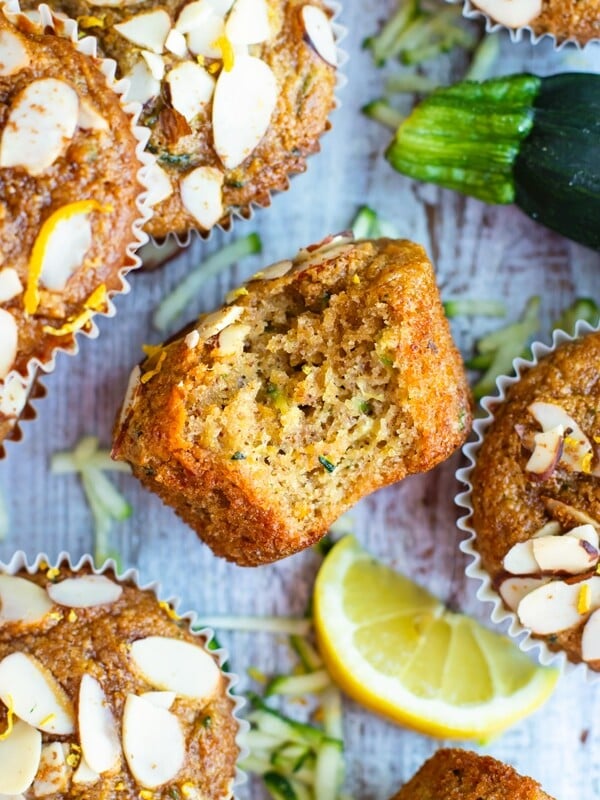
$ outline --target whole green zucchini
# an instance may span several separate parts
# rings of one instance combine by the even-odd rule
[[[434,91],[400,125],[385,155],[395,169],[413,178],[438,184],[491,203],[515,203],[535,220],[571,239],[600,250],[600,75],[581,73],[564,73],[545,78],[524,74],[493,79],[479,83],[468,81]]]

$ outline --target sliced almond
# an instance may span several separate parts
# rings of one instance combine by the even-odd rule
[[[63,792],[67,789],[70,770],[67,764],[64,749],[61,743],[55,742],[43,745],[38,770],[33,785],[33,796],[38,797],[44,797]]]
[[[79,99],[74,89],[66,82],[52,78],[44,78],[32,82],[18,94],[13,103],[0,142],[0,167],[22,167],[33,176],[40,175],[56,161],[66,150],[76,130],[79,113]]]
[[[514,575],[525,575],[536,574],[540,572],[540,568],[533,554],[533,540],[528,540],[523,542],[519,542],[512,546],[504,558],[503,563],[504,569],[508,572]]]
[[[165,41],[171,27],[171,20],[168,13],[162,9],[145,12],[132,17],[126,21],[113,26],[118,33],[132,43],[158,54],[163,53]]]
[[[140,696],[155,706],[169,710],[175,700],[176,696],[175,692],[169,691],[150,691],[152,692],[146,692]]]
[[[187,34],[191,31],[205,27],[210,17],[215,16],[215,11],[206,0],[198,0],[185,4],[175,23],[175,29],[183,35]],[[217,15],[222,17],[223,15]]]
[[[111,605],[121,597],[123,590],[121,586],[103,575],[86,575],[81,577],[71,578],[49,585],[47,589],[48,594],[54,602],[60,605],[72,608],[88,608],[103,605]]]
[[[14,723],[11,735],[7,738],[0,741],[0,792],[7,795],[15,795],[27,791],[31,786],[37,773],[41,755],[42,739],[40,732],[25,722],[17,719]]]
[[[222,198],[223,172],[213,167],[198,167],[186,175],[180,182],[180,193],[182,202],[187,211],[191,214],[204,229],[209,230],[220,220],[224,213]]]
[[[17,373],[13,372],[8,375],[0,392],[0,412],[7,417],[17,417],[23,409],[27,400],[30,386],[30,381]]]
[[[598,551],[587,542],[571,536],[565,535],[561,536],[548,536],[532,540],[533,555],[543,572],[565,572],[571,574],[579,574],[588,571],[595,566],[598,561]]]
[[[177,65],[167,74],[167,81],[170,88],[171,102],[174,108],[185,117],[188,122],[194,119],[207,105],[211,100],[215,87],[215,79],[199,64],[187,61]]]
[[[42,620],[53,607],[53,605],[44,589],[33,582],[23,578],[7,575],[0,575],[0,624],[17,621],[24,624],[36,623]]]
[[[149,190],[148,188],[147,202],[152,206],[162,202],[173,194],[173,186],[170,178],[166,172],[158,164],[154,163],[147,169],[146,174]]]
[[[600,531],[600,522],[584,512],[570,505],[546,496],[542,496],[541,499],[548,513],[558,521],[562,527],[568,529],[583,524],[590,524]]]
[[[8,77],[27,67],[30,63],[30,59],[24,43],[20,37],[8,30],[2,30],[0,33],[0,77]]]
[[[583,524],[569,530],[565,535],[567,536],[574,537],[580,540],[585,541],[593,547],[594,549],[599,550],[600,537],[597,529],[592,524]]]
[[[185,57],[187,53],[187,45],[185,37],[183,34],[174,28],[172,28],[169,33],[165,41],[165,49],[177,56],[181,58]]]
[[[542,8],[542,0],[472,0],[473,4],[478,8],[487,14],[495,21],[510,28],[518,28],[527,25],[540,15]]]
[[[18,652],[14,652],[3,659],[0,663],[0,698],[8,708],[12,704],[16,715],[26,722],[44,732],[59,735],[67,735],[73,733],[75,719],[72,704],[63,688],[49,671],[35,658],[31,655]]]
[[[84,674],[80,684],[78,716],[80,740],[84,758],[91,769],[100,774],[114,769],[119,766],[121,749],[115,721],[104,692],[99,682],[88,674]]]
[[[11,370],[16,358],[18,347],[18,328],[14,317],[6,310],[0,308],[0,379],[5,378]]]
[[[308,39],[314,49],[321,58],[333,67],[337,67],[337,50],[333,31],[330,20],[326,13],[321,8],[311,5],[305,5],[302,9],[301,13],[304,26]]]
[[[225,26],[222,17],[212,14],[207,16],[201,26],[194,27],[187,32],[186,37],[187,45],[192,54],[196,56],[199,55],[210,58],[221,58],[221,50],[213,44],[224,35]]]
[[[547,584],[551,579],[548,577],[508,577],[499,585],[499,592],[507,607],[516,612],[520,602],[525,596],[538,587]]]
[[[88,212],[70,215],[58,221],[52,228],[44,249],[40,281],[46,288],[52,291],[63,291],[69,279],[82,265],[86,255],[92,244],[92,228]]]
[[[271,36],[271,29],[269,21],[269,12],[266,0],[236,0],[228,17],[225,28],[225,33],[232,43],[243,45],[259,44],[268,40]]]
[[[586,623],[583,630],[581,645],[582,659],[587,662],[600,660],[600,610],[596,610],[589,618]]]
[[[109,128],[108,122],[92,104],[86,99],[81,99],[79,107],[78,127],[85,130],[94,130],[107,131]]]
[[[226,327],[220,332],[218,340],[218,348],[213,352],[221,356],[233,356],[241,354],[244,350],[245,340],[251,329],[250,325],[236,323]]]
[[[124,76],[129,82],[129,87],[126,93],[126,100],[134,102],[138,102],[143,105],[160,94],[161,85],[159,81],[153,77],[147,65],[144,61],[140,61]]]
[[[538,538],[543,536],[552,535],[557,535],[561,533],[561,524],[553,520],[547,523],[540,528],[532,534],[530,538]]]
[[[160,81],[162,80],[165,74],[165,62],[163,57],[149,50],[142,50],[141,55],[147,65],[151,75],[155,80]]]
[[[199,646],[183,641],[167,637],[153,636],[134,642],[131,647],[131,657],[145,679],[156,688],[174,692],[180,696],[206,701],[217,692],[220,681],[220,671],[214,659]]]
[[[236,322],[243,314],[243,310],[242,306],[232,305],[230,306],[210,313],[200,319],[200,323],[197,330],[201,338],[206,339],[216,335],[228,326]]]
[[[94,784],[100,779],[100,775],[92,769],[87,763],[84,757],[82,756],[76,770],[73,775],[73,784]]]
[[[123,748],[129,768],[136,781],[145,788],[151,789],[161,786],[174,778],[183,766],[185,759],[185,740],[177,717],[166,709],[158,707],[144,698],[129,694],[125,703],[123,718]]]
[[[576,421],[558,404],[538,401],[531,404],[528,409],[545,432],[562,425],[565,432],[565,440],[560,462],[563,465],[574,471],[583,471],[583,464],[585,456],[594,452],[591,443]]]
[[[17,271],[13,268],[7,267],[0,270],[0,303],[6,302],[17,296],[24,290],[20,280]]]
[[[136,5],[144,1],[142,0],[89,0],[90,5],[96,6],[117,7],[122,8],[131,6]]]
[[[119,426],[123,425],[129,411],[134,405],[137,399],[137,395],[141,385],[140,383],[141,371],[139,365],[136,365],[131,372],[129,377],[124,399],[122,405],[118,424]]]
[[[205,3],[211,7],[214,12],[220,16],[225,17],[230,10],[235,0],[204,0]]]
[[[278,88],[274,73],[264,61],[251,56],[238,56],[231,71],[221,71],[217,81],[214,94],[212,120],[213,124],[214,146],[222,162],[227,169],[233,169],[244,161],[254,150],[268,130],[271,118],[277,102]]]
[[[530,592],[520,601],[517,613],[522,624],[537,634],[546,635],[566,630],[579,625],[583,617],[578,610],[578,601],[582,585],[586,583],[590,585],[591,593],[591,608],[597,607],[600,603],[600,578],[594,578],[587,581],[569,584],[563,581],[552,581]]]
[[[329,245],[329,246],[320,248],[307,256],[303,255],[295,261],[294,270],[297,272],[301,272],[319,265],[331,260],[339,258],[353,250],[355,244],[347,242],[342,242]]]
[[[526,471],[532,475],[537,480],[542,481],[546,480],[552,475],[560,460],[563,452],[564,428],[560,425],[555,428],[546,432],[538,433],[534,435],[534,449],[530,457],[525,466]]]
[[[290,260],[282,260],[271,265],[263,269],[253,276],[252,280],[272,280],[285,276],[292,268],[294,263]]]

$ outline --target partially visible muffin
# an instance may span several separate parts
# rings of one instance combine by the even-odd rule
[[[564,343],[523,373],[519,381],[509,388],[505,400],[494,407],[494,415],[479,449],[471,478],[473,514],[472,525],[476,533],[474,545],[480,555],[482,568],[489,575],[507,607],[516,612],[521,623],[554,650],[564,650],[571,661],[586,661],[592,669],[600,670],[600,581],[599,568],[600,494],[600,333],[592,333],[573,342]]]
[[[103,54],[118,61],[118,76],[131,79],[130,98],[143,103],[141,122],[151,130],[148,149],[157,156],[153,199],[155,214],[146,227],[155,238],[196,229],[206,233],[217,224],[226,225],[234,213],[248,215],[252,204],[268,206],[272,191],[287,189],[289,175],[304,171],[306,156],[318,150],[320,135],[329,128],[328,117],[334,106],[337,54],[329,11],[322,0],[249,0],[175,0],[131,2],[115,0],[105,4],[96,0],[50,0],[50,6],[77,19],[81,28],[98,38]]]
[[[190,633],[188,620],[179,619],[170,606],[159,602],[152,592],[138,589],[132,582],[117,580],[111,572],[96,576],[87,566],[74,572],[67,567],[49,568],[46,563],[33,575],[24,570],[14,575],[0,574],[0,794],[37,798],[103,800],[119,797],[170,800],[175,797],[208,800],[231,799],[238,750],[236,738],[238,728],[226,678],[203,638]]]
[[[229,304],[196,323],[150,356],[132,377],[132,387],[114,434],[113,457],[129,462],[142,482],[176,510],[218,554],[245,566],[278,560],[314,543],[327,531],[331,523],[362,496],[409,474],[426,471],[449,456],[464,441],[470,426],[469,393],[461,358],[452,340],[435,282],[434,271],[422,248],[408,241],[356,241],[340,235],[303,250],[292,260],[280,262],[258,273],[247,285],[231,293]]]
[[[494,21],[514,30],[529,25],[536,35],[551,34],[559,43],[567,40],[573,40],[583,45],[589,41],[600,38],[600,0],[471,0],[473,5],[484,12]]]
[[[109,296],[123,289],[122,273],[134,264],[128,248],[139,242],[132,227],[143,216],[137,201],[144,188],[137,177],[141,166],[131,116],[124,110],[119,96],[109,85],[98,60],[80,53],[72,41],[21,15],[0,12],[0,433],[3,437],[15,423],[34,375],[33,364],[51,363],[57,348],[72,350],[76,331],[88,328],[93,314],[106,310]]]
[[[510,766],[488,756],[480,756],[474,752],[457,749],[443,749],[436,752],[420,769],[413,777],[391,800],[553,800],[535,780],[520,775]]]

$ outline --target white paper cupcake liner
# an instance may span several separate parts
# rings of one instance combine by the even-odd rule
[[[141,591],[149,591],[154,595],[159,603],[166,602],[180,619],[188,623],[189,631],[203,641],[205,651],[216,658],[222,673],[227,683],[227,695],[233,703],[233,715],[238,727],[236,742],[239,749],[238,766],[248,754],[247,748],[242,745],[242,741],[249,729],[249,723],[239,715],[246,702],[244,697],[233,692],[234,687],[239,683],[238,675],[223,668],[230,656],[224,648],[212,649],[208,645],[215,639],[214,630],[208,627],[198,628],[200,622],[197,612],[192,610],[179,611],[180,599],[173,595],[166,595],[159,581],[142,582],[138,571],[133,567],[120,572],[114,559],[107,559],[100,567],[96,566],[92,555],[84,554],[75,562],[67,551],[61,551],[54,561],[43,553],[37,554],[30,564],[26,552],[19,550],[6,562],[0,560],[0,573],[13,575],[23,570],[32,575],[38,572],[42,563],[47,563],[51,569],[66,566],[75,573],[84,567],[90,568],[94,575],[102,575],[108,572],[113,573],[119,583],[131,584]],[[248,780],[246,775],[236,764],[236,772],[233,785],[233,797],[236,798],[236,790]]]
[[[529,26],[522,26],[518,28],[510,28],[490,18],[487,14],[472,3],[471,0],[464,0],[463,5],[463,16],[469,19],[478,20],[485,19],[485,29],[486,33],[494,33],[500,31],[508,31],[512,42],[517,43],[523,40],[524,37],[529,39],[534,46],[543,40],[548,40],[552,42],[554,50],[558,52],[566,46],[572,46],[580,50],[585,49],[590,43],[600,41],[600,37],[589,41],[584,44],[580,44],[575,38],[569,38],[558,42],[554,34],[547,32],[538,34]],[[445,0],[454,4],[463,0]]]
[[[20,375],[25,386],[33,387],[39,372],[50,373],[55,369],[57,353],[63,352],[75,356],[79,350],[78,337],[97,338],[99,331],[94,320],[96,315],[111,317],[117,312],[111,298],[131,291],[126,276],[131,270],[141,267],[141,260],[137,254],[138,249],[149,240],[143,229],[154,212],[147,202],[150,169],[154,163],[154,157],[145,150],[149,135],[148,129],[137,124],[141,109],[140,103],[125,102],[122,98],[121,105],[131,119],[131,129],[137,142],[136,153],[141,165],[136,176],[145,190],[141,192],[136,202],[140,217],[133,224],[131,242],[126,249],[124,261],[130,262],[119,271],[121,287],[108,293],[106,310],[94,312],[87,326],[74,332],[71,343],[54,346],[48,361],[33,358],[28,362],[26,374],[22,375],[14,371],[7,376]],[[52,29],[57,35],[70,40],[79,52],[96,60],[99,68],[104,75],[108,86],[123,98],[129,86],[128,81],[115,81],[116,61],[97,57],[97,40],[89,36],[79,39],[77,22],[54,12],[46,4],[41,4],[36,11],[21,12],[18,0],[9,0],[5,3],[0,0],[0,9],[14,25],[26,24],[28,29],[38,23],[41,29]],[[6,381],[0,384],[0,403],[2,403]],[[0,444],[0,459],[4,453]],[[20,419],[25,419],[22,413]]]
[[[466,512],[457,521],[457,526],[469,536],[460,543],[460,550],[473,559],[466,569],[467,576],[481,582],[477,592],[478,600],[494,605],[490,617],[494,623],[509,623],[508,634],[518,640],[519,648],[525,652],[532,651],[541,664],[554,666],[569,672],[576,669],[585,672],[590,680],[600,680],[600,673],[589,669],[585,663],[576,664],[568,660],[564,652],[550,650],[544,641],[536,637],[521,624],[516,614],[508,609],[493,586],[490,576],[483,568],[481,558],[476,548],[477,535],[472,525],[473,506],[471,477],[477,458],[477,454],[486,433],[494,418],[494,408],[505,401],[508,390],[519,381],[523,374],[541,359],[551,353],[559,346],[600,330],[600,326],[594,327],[584,321],[576,323],[574,335],[570,335],[560,330],[554,330],[550,346],[537,340],[531,347],[533,356],[531,360],[517,358],[512,362],[516,375],[499,377],[496,383],[497,393],[480,400],[486,416],[475,420],[472,431],[473,440],[463,446],[462,451],[469,463],[455,473],[458,481],[467,487],[454,498],[457,505]]]
[[[256,210],[267,209],[271,205],[273,196],[288,191],[290,187],[290,182],[297,173],[293,172],[287,175],[284,183],[280,188],[271,189],[268,193],[268,197],[264,202],[252,201],[246,206],[238,208],[234,207],[229,211],[228,216],[224,223],[218,223],[207,231],[191,228],[183,234],[172,232],[162,239],[150,236],[149,251],[151,247],[152,258],[158,260],[160,266],[168,262],[175,255],[167,255],[175,245],[181,248],[187,248],[196,238],[205,241],[209,241],[214,230],[230,232],[237,221],[251,221]],[[331,21],[336,43],[337,54],[336,77],[333,112],[340,109],[342,104],[339,98],[339,92],[347,85],[347,77],[342,69],[349,60],[349,55],[340,45],[347,35],[347,28],[338,21],[343,8],[342,4],[332,0],[326,0],[325,5],[332,14]],[[320,151],[320,136],[316,150],[307,156],[307,165]],[[325,135],[333,127],[330,120],[327,127],[322,131],[321,136]],[[165,257],[161,258],[160,251],[163,247],[165,251]],[[145,255],[142,251],[142,260]]]

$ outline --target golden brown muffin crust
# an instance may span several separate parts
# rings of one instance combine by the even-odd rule
[[[600,0],[544,0],[541,14],[531,23],[533,29],[537,34],[550,33],[555,36],[559,42],[572,38],[583,44],[593,39],[600,38]]]
[[[166,90],[145,105],[140,121],[152,130],[148,149],[157,155],[159,165],[168,173],[174,184],[197,166],[209,166],[224,170],[223,201],[225,213],[219,224],[226,225],[234,213],[249,214],[251,204],[269,206],[271,192],[288,188],[288,176],[306,170],[306,156],[319,150],[319,136],[329,128],[328,117],[334,105],[335,68],[325,62],[307,42],[300,14],[306,0],[269,0],[270,20],[277,33],[271,40],[253,48],[258,57],[270,66],[277,80],[279,95],[268,131],[249,157],[234,169],[225,170],[213,146],[211,116],[203,113],[188,123],[170,106]],[[186,4],[178,0],[168,0],[159,4],[152,0],[121,8],[99,7],[83,0],[51,0],[49,6],[81,21],[89,33],[97,37],[104,53],[118,62],[120,75],[127,74],[135,62],[138,49],[113,29],[113,25],[145,11],[165,9],[174,21]],[[145,228],[158,239],[174,232],[181,233],[201,227],[183,206],[179,192],[176,187],[171,196],[155,206],[155,214]],[[179,61],[165,52],[164,56],[168,69]],[[311,0],[311,5],[326,8],[320,0]],[[88,20],[100,20],[102,25],[90,24]]]
[[[489,756],[481,756],[473,752],[456,749],[442,749],[429,759],[412,778],[391,800],[553,800],[533,779],[519,775],[513,768]]]
[[[343,245],[317,265],[302,270],[302,262],[281,278],[251,281],[235,301],[248,328],[244,350],[231,359],[220,359],[217,335],[191,348],[182,336],[146,362],[133,405],[116,428],[113,455],[132,464],[135,474],[183,517],[217,553],[246,566],[269,562],[309,546],[324,534],[333,520],[365,494],[413,473],[428,470],[448,456],[464,440],[470,425],[469,396],[461,359],[453,343],[437,291],[433,270],[422,249],[410,242],[383,240]]]
[[[600,334],[595,333],[572,343],[563,344],[523,375],[521,379],[508,390],[506,401],[494,407],[494,420],[486,432],[472,475],[473,526],[477,534],[476,547],[482,558],[482,565],[495,581],[505,574],[502,565],[504,557],[513,545],[528,539],[548,521],[561,518],[549,512],[549,501],[558,501],[578,509],[596,520],[600,520],[600,479],[589,474],[557,469],[549,479],[542,482],[531,480],[524,468],[531,454],[522,447],[515,425],[531,423],[532,418],[527,408],[535,400],[557,403],[577,421],[591,440],[600,433]],[[550,647],[564,648],[572,659],[580,660],[581,627],[556,634],[550,641]]]
[[[132,672],[127,644],[149,636],[164,636],[203,646],[204,640],[192,634],[187,620],[177,621],[167,604],[160,605],[153,593],[122,582],[123,595],[113,604],[72,611],[59,606],[37,627],[8,622],[0,625],[0,660],[11,653],[20,652],[32,655],[48,668],[73,701],[77,699],[82,675],[89,674],[101,683],[111,711],[116,720],[122,720],[124,705],[128,693],[140,694],[154,689],[139,674]],[[154,800],[171,800],[180,790],[181,785],[189,782],[208,800],[226,800],[230,797],[238,751],[235,739],[239,725],[233,716],[233,702],[227,694],[227,684],[223,676],[217,695],[201,708],[197,701],[176,697],[172,708],[180,721],[186,740],[186,762],[176,779],[151,791]],[[86,800],[137,800],[141,792],[122,757],[122,770],[113,774],[104,773],[95,784],[74,786],[70,792],[53,794],[54,800],[65,800],[76,797]],[[57,576],[54,571],[43,570],[31,576],[24,571],[18,575],[43,587],[69,577],[90,574],[86,567],[74,573],[63,566]],[[0,729],[4,730],[6,719],[5,707],[0,703]],[[51,736],[51,740],[72,743],[75,736]]]
[[[27,285],[32,249],[43,224],[53,213],[70,204],[83,200],[96,200],[105,210],[91,212],[92,242],[82,266],[73,273],[63,290],[50,291],[40,284],[40,303],[34,314],[26,314],[24,306],[24,294],[20,293],[0,306],[14,317],[18,330],[18,351],[12,368],[27,376],[27,366],[32,357],[46,363],[57,346],[69,347],[75,334],[51,335],[44,330],[45,326],[56,328],[82,314],[89,296],[103,284],[109,294],[122,289],[120,270],[133,264],[124,251],[135,238],[131,227],[141,215],[136,203],[142,187],[136,178],[140,165],[136,152],[137,142],[131,128],[131,119],[122,109],[119,98],[108,85],[97,61],[78,52],[70,41],[53,34],[22,33],[0,13],[0,30],[20,37],[30,55],[30,64],[12,76],[0,78],[0,135],[4,130],[14,101],[35,79],[55,78],[75,89],[81,101],[87,99],[110,126],[107,131],[77,129],[65,153],[41,174],[34,177],[22,167],[5,167],[0,169],[0,267],[16,269],[23,288]]]

